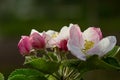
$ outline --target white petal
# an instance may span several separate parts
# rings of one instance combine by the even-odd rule
[[[45,33],[51,37],[53,34],[57,33],[59,33],[53,30],[49,30]]]
[[[72,54],[78,58],[78,59],[86,61],[84,60],[86,60],[86,56],[85,55],[80,49],[80,48],[73,45],[72,44],[70,40],[68,40],[68,42],[67,46],[69,51],[71,51]]]
[[[60,30],[60,32],[58,36],[59,41],[60,40],[67,39],[69,36],[69,27],[65,26]]]
[[[70,35],[69,31],[70,29],[73,25],[74,24],[70,24],[69,27],[65,26],[61,28],[63,29],[61,29],[59,34],[57,38],[60,40],[68,39],[69,37],[69,33]]]
[[[50,48],[53,47],[56,42],[55,43],[54,37],[53,39],[51,33],[48,32],[46,35],[46,32],[43,32],[43,37],[45,38],[46,48]],[[51,32],[51,31],[50,30],[50,32]]]
[[[33,34],[35,32],[39,33],[37,30],[33,29],[31,30],[31,34]]]
[[[61,44],[59,43],[63,40],[68,40],[70,35],[70,29],[72,25],[73,27],[73,24],[70,24],[68,28],[67,26],[62,27],[62,30],[61,28],[60,32],[55,40],[56,40],[56,45]]]
[[[43,34],[34,29],[32,29],[30,35],[36,32],[37,33],[41,35]]]
[[[114,45],[115,47],[117,40],[116,42],[116,37],[114,36],[109,36],[105,38],[104,38],[97,44],[95,44],[97,45],[86,53],[89,55],[94,55],[95,54],[99,56],[100,57],[104,55],[114,48]]]

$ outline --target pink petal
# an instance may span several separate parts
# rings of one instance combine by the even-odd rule
[[[97,33],[99,36],[100,41],[102,38],[102,33],[100,28],[97,28],[93,27],[93,28]]]
[[[29,36],[22,36],[21,40],[19,41],[18,46],[19,50],[22,55],[26,55],[29,54],[32,48],[32,45],[31,45]]]
[[[75,46],[81,48],[83,48],[84,44],[84,39],[83,41],[82,33],[78,25],[73,25],[70,29],[70,43]]]
[[[45,47],[45,42],[44,37],[39,34],[38,32],[35,32],[30,35],[30,40],[33,47],[33,48],[37,49],[41,49]]]
[[[84,41],[82,35],[82,33],[78,25],[73,25],[70,29],[70,38],[69,38],[67,46],[69,51],[71,51],[72,54],[78,58],[82,60],[86,60],[86,56],[85,55],[81,50],[82,49],[84,45]]]
[[[95,44],[99,42],[100,41],[102,37],[102,33],[100,29],[100,28],[91,27],[89,28],[83,32],[84,39],[89,41],[93,41]]]
[[[68,51],[67,44],[68,40],[62,40],[57,44],[59,45],[57,45],[60,50],[63,51]]]

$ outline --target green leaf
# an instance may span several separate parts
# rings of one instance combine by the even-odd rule
[[[42,79],[43,80],[47,80],[44,76],[44,74],[36,70],[30,69],[18,69],[14,71],[13,71],[8,78],[8,80],[37,80]]]
[[[78,67],[79,71],[85,70],[86,71],[95,70],[96,69],[109,70],[120,70],[120,67],[115,65],[117,64],[116,63],[116,61],[111,60],[114,62],[115,62],[115,63],[114,63],[109,62],[109,63],[103,60],[96,55],[93,56],[87,59],[87,61],[80,63]]]
[[[31,61],[27,63],[26,64],[30,66],[43,72],[46,73],[50,74],[58,70],[59,69],[59,65],[61,65],[57,62],[53,61],[48,61],[42,58],[37,58],[39,59],[34,59]]]
[[[116,59],[112,57],[107,57],[103,59],[105,62],[114,66],[120,67],[120,64],[117,59]]]
[[[28,80],[28,77],[24,75],[15,75],[11,77],[10,76],[8,80]]]
[[[4,77],[2,73],[0,73],[0,80],[4,80]]]
[[[116,56],[120,49],[120,46],[115,46],[111,51],[106,54],[107,57],[112,57]]]

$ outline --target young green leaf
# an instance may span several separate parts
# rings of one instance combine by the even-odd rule
[[[14,71],[9,75],[8,80],[37,80],[42,79],[43,80],[47,80],[44,76],[44,74],[36,70],[30,69],[18,69]]]
[[[59,66],[59,63],[54,61],[48,61],[42,58],[37,58],[39,59],[34,59],[31,61],[25,64],[28,65],[43,72],[46,73],[50,74],[58,70]]]
[[[0,73],[0,80],[4,80],[4,77],[2,73]]]

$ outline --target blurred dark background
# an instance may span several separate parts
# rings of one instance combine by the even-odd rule
[[[100,27],[102,31],[104,36],[112,35],[116,36],[118,41],[117,45],[120,45],[120,0],[0,0],[0,72],[4,73],[5,76],[8,76],[11,71],[17,68],[19,68],[23,66],[24,58],[19,53],[17,48],[17,44],[21,37],[21,35],[29,35],[30,32],[33,28],[39,31],[47,30],[49,29],[53,29],[57,31],[59,31],[61,27],[65,26],[64,25],[68,26],[70,23],[79,24],[82,30],[84,30],[89,27],[91,26]],[[120,80],[120,72],[110,71],[105,71],[97,70],[99,71],[94,71],[90,72],[85,76],[85,80]],[[120,54],[118,54],[117,57],[120,61]]]

